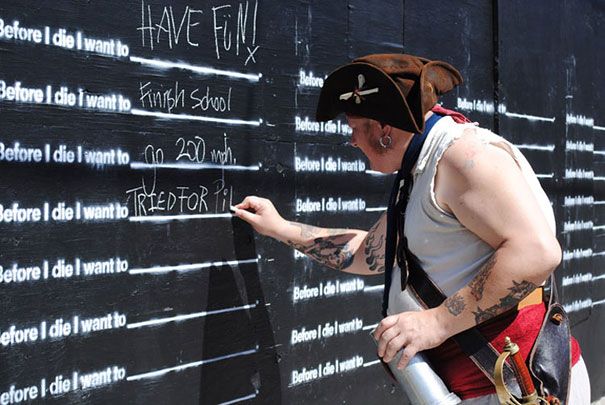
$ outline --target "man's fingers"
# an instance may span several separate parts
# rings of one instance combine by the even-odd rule
[[[396,338],[392,339],[386,346],[385,355],[383,356],[383,360],[388,363],[392,360],[401,349],[405,346],[406,342],[404,335],[399,334]]]
[[[258,197],[254,196],[246,196],[243,201],[235,206],[236,208],[241,209],[248,209],[252,208],[252,209],[256,210],[259,204]]]
[[[255,214],[244,209],[240,208],[236,206],[237,209],[235,210],[234,215],[243,220],[251,224],[255,224],[257,220],[258,215]]]
[[[409,363],[409,362],[412,358],[417,352],[417,350],[412,346],[408,346],[404,348],[400,361],[398,363],[397,368],[401,370],[405,368]]]
[[[397,328],[390,328],[383,332],[378,342],[378,356],[382,358],[385,354],[388,344],[401,333],[399,331]]]
[[[398,319],[398,315],[394,315],[386,317],[379,323],[379,324],[375,330],[374,333],[374,337],[376,341],[380,340],[381,336],[386,330],[390,328],[396,324]]]

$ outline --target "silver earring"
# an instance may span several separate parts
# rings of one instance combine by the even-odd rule
[[[379,142],[382,148],[386,149],[390,147],[392,144],[392,140],[391,136],[387,134],[388,135],[383,135],[380,139],[379,137]]]

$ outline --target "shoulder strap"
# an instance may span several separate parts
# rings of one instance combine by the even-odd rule
[[[385,285],[383,296],[382,315],[386,316],[388,305],[388,299],[391,282],[393,266],[395,261],[395,256],[398,255],[398,263],[401,269],[402,289],[405,288],[407,276],[407,269],[401,265],[405,261],[400,257],[402,252],[397,243],[398,237],[398,233],[402,236],[402,228],[398,229],[401,219],[399,214],[404,213],[412,183],[411,172],[418,159],[420,152],[428,134],[433,127],[443,116],[435,113],[425,121],[425,128],[422,134],[414,134],[404,154],[400,170],[398,171],[393,183],[387,211],[387,220],[385,250]]]

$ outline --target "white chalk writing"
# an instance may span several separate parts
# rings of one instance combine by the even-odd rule
[[[0,327],[0,345],[6,347],[21,344],[32,343],[49,339],[55,340],[74,335],[86,334],[125,327],[127,322],[126,315],[120,313],[116,311],[102,316],[82,319],[79,315],[74,315],[73,318],[60,318],[52,320],[44,320],[35,325],[21,326],[13,324],[2,330]]]
[[[563,260],[566,261],[574,259],[581,259],[588,258],[592,257],[594,251],[590,248],[584,249],[576,248],[578,249],[568,250],[564,250],[563,253]]]
[[[566,143],[566,151],[592,152],[594,151],[594,144],[592,143],[587,143],[584,141],[573,141],[567,140]]]
[[[566,124],[572,124],[582,126],[593,127],[594,125],[594,119],[583,115],[574,115],[576,114],[567,113],[566,116]]]
[[[364,172],[366,169],[366,163],[360,160],[347,161],[340,158],[341,157],[333,158],[330,156],[317,159],[310,159],[306,157],[301,158],[295,155],[294,164],[295,171],[300,172]]]
[[[83,205],[79,202],[76,202],[74,207],[69,205],[65,202],[59,202],[52,206],[47,201],[43,204],[42,209],[35,207],[21,207],[18,202],[14,202],[8,208],[0,204],[0,222],[13,223],[38,222],[42,221],[47,222],[51,221],[60,222],[64,222],[78,220],[92,221],[107,220],[118,220],[128,218],[128,208],[117,202],[100,205]]]
[[[357,278],[352,278],[354,279],[329,281],[321,282],[315,286],[307,286],[306,284],[302,286],[294,286],[292,292],[292,299],[293,303],[310,300],[316,298],[320,298],[324,297],[328,298],[334,296],[348,294],[363,291],[365,284],[363,279]]]
[[[336,359],[334,362],[329,361],[310,368],[303,367],[302,369],[293,370],[291,373],[290,386],[294,386],[342,373],[350,371],[363,366],[364,362],[363,357],[359,355],[355,355],[350,358],[343,360]]]
[[[594,196],[589,196],[580,195],[576,196],[565,196],[564,201],[564,206],[569,207],[585,205],[593,205],[594,201]]]
[[[290,344],[293,346],[297,344],[313,341],[322,338],[329,338],[335,336],[356,332],[363,329],[363,321],[356,317],[348,321],[342,322],[337,321],[320,324],[310,328],[302,327],[299,329],[293,329],[291,332]]]
[[[458,97],[457,100],[456,108],[460,110],[467,111],[473,111],[490,114],[494,113],[495,109],[493,102],[485,100],[471,99],[473,100],[467,100],[467,98],[462,98]],[[498,104],[498,113],[506,113],[506,106],[502,104]]]
[[[568,179],[593,179],[594,175],[594,171],[592,170],[578,169],[571,169],[567,168],[565,171],[565,178]]]
[[[231,111],[232,90],[231,86],[221,92],[211,92],[210,85],[203,88],[186,89],[182,87],[179,88],[179,82],[175,81],[173,86],[165,89],[163,85],[158,88],[152,88],[152,82],[139,82],[139,100],[143,108],[151,108],[168,113],[172,113],[175,109],[188,107],[193,110],[210,111],[221,113]]]
[[[331,197],[326,198],[322,196],[321,200],[312,200],[308,197],[305,199],[297,198],[295,202],[295,209],[297,213],[331,212],[355,212],[364,211],[366,207],[366,202],[361,198],[356,198],[349,200],[345,200],[340,197],[335,198]]]
[[[323,133],[333,134],[348,135],[352,134],[352,130],[347,124],[343,123],[339,120],[334,121],[320,122],[312,121],[307,117],[302,118],[296,115],[295,120],[295,130],[298,132]]]
[[[58,90],[54,90],[52,85],[47,85],[43,87],[28,87],[24,85],[19,81],[15,81],[13,85],[8,84],[4,80],[0,80],[0,101],[4,100],[11,101],[18,103],[41,104],[58,105],[56,106],[79,108],[97,111],[124,112],[129,112],[131,108],[131,103],[129,99],[120,94],[111,93],[107,94],[96,94],[86,93],[80,87],[77,91],[73,91],[67,86],[61,86]]]
[[[577,221],[565,221],[563,225],[563,231],[566,232],[571,232],[585,230],[592,230],[592,229],[594,225],[593,221],[581,221],[575,220]]]
[[[141,45],[145,48],[152,50],[160,46],[172,50],[178,47],[199,47],[199,40],[207,36],[212,36],[214,40],[214,51],[217,61],[228,54],[240,57],[245,67],[250,63],[256,63],[257,53],[260,47],[257,43],[257,33],[258,1],[251,2],[247,1],[215,6],[208,10],[196,9],[189,6],[177,10],[172,6],[162,6],[159,12],[143,0],[141,4],[141,14],[140,25],[137,29],[141,36]]]
[[[102,260],[82,261],[79,257],[72,261],[68,261],[65,259],[60,259],[50,262],[47,260],[43,260],[40,265],[21,265],[14,263],[9,266],[4,266],[0,265],[0,283],[7,284],[22,283],[52,279],[69,279],[73,277],[90,276],[125,273],[129,270],[129,265],[128,260],[116,257]]]
[[[301,69],[299,72],[299,78],[298,87],[308,87],[319,88],[323,87],[324,82],[323,78],[314,76],[313,72],[308,73]]]
[[[41,28],[32,28],[21,26],[19,20],[14,20],[11,25],[5,24],[4,20],[0,18],[0,39],[12,39],[16,41],[20,41],[59,47],[68,50],[89,52],[112,57],[127,57],[130,52],[129,46],[118,39],[101,39],[89,37],[79,31],[76,32],[70,31],[66,28],[54,28],[47,26]]]

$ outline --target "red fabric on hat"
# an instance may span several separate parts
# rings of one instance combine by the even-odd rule
[[[449,339],[442,345],[426,352],[433,367],[449,388],[463,400],[495,393],[495,387],[466,355],[461,351],[459,347],[453,340]],[[524,359],[526,360],[539,332],[546,310],[542,303],[525,307],[518,311],[511,311],[491,321],[486,322],[478,327],[484,336],[498,349],[503,347],[505,337],[509,336],[519,347]],[[577,363],[581,354],[578,342],[572,336],[571,343],[572,366]]]
[[[437,104],[430,110],[433,112],[437,114],[445,116],[449,116],[457,123],[472,123],[472,121],[462,114],[456,111],[447,109],[438,104]]]

